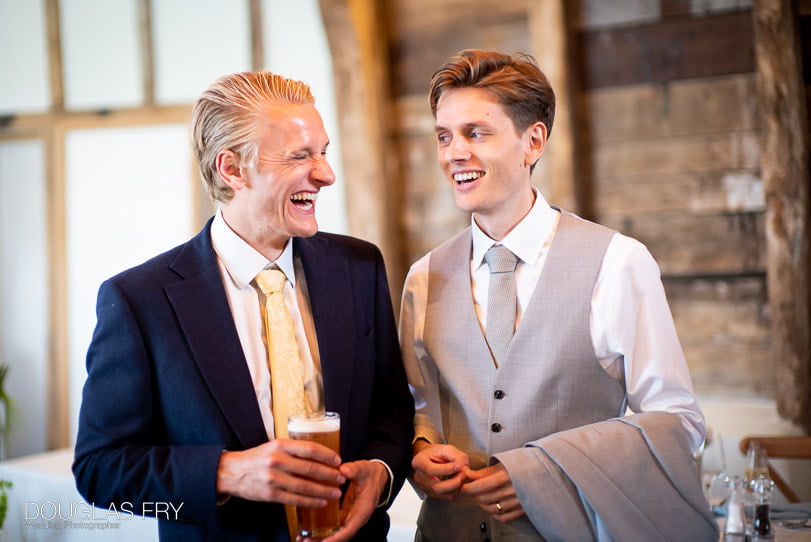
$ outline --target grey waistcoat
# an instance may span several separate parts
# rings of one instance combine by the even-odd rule
[[[489,351],[475,312],[470,283],[471,232],[469,228],[432,251],[430,256],[428,294],[424,335],[425,349],[439,368],[442,429],[446,441],[469,454],[472,469],[487,465],[492,454],[520,447],[549,434],[621,415],[625,407],[625,384],[607,374],[596,359],[591,341],[589,319],[592,294],[605,252],[614,231],[561,211],[561,218],[540,278],[501,365],[497,367]],[[450,503],[428,499],[424,502],[418,524],[424,540],[539,540],[539,536],[527,519],[504,524],[491,520],[490,516],[463,498]]]

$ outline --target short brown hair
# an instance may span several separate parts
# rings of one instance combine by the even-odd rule
[[[226,203],[233,197],[233,191],[219,176],[216,163],[217,156],[224,150],[231,150],[240,158],[240,165],[249,167],[256,164],[258,150],[255,132],[264,108],[279,104],[314,104],[314,98],[309,87],[305,83],[267,72],[243,72],[220,77],[203,92],[194,105],[191,120],[191,129],[194,155],[199,167],[201,177],[212,199]]]
[[[473,49],[466,49],[451,58],[433,75],[430,86],[429,99],[432,112],[436,118],[437,104],[444,90],[466,87],[473,87],[487,90],[493,93],[505,108],[518,133],[522,132],[533,123],[540,121],[546,126],[547,136],[551,133],[555,110],[555,94],[547,79],[532,56],[520,53],[509,55],[497,52]]]

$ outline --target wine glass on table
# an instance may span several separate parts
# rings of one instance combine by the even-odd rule
[[[714,512],[719,513],[728,498],[730,477],[727,472],[727,467],[724,446],[721,434],[719,431],[708,428],[702,456],[702,478],[704,493]]]

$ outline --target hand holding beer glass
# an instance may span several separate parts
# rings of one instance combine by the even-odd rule
[[[316,412],[291,416],[288,420],[289,439],[313,441],[323,445],[340,454],[340,415],[334,412]],[[314,538],[325,538],[332,534],[341,527],[339,499],[329,499],[326,506],[321,508],[314,508],[296,507],[296,511],[299,535]]]

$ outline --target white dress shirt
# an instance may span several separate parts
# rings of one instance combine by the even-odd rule
[[[658,266],[643,244],[627,236],[615,233],[607,248],[591,299],[590,332],[594,354],[608,374],[617,379],[625,378],[628,407],[634,412],[664,411],[679,415],[686,430],[693,450],[697,450],[705,436],[704,418],[695,397],[689,372],[665,295]],[[519,325],[542,271],[560,216],[558,211],[550,207],[538,190],[534,188],[536,199],[529,213],[500,243],[517,255],[519,260],[516,270],[517,302],[516,327]],[[428,290],[429,253],[412,266],[406,279],[401,308],[401,341],[405,365],[409,374],[433,374],[436,370],[424,349],[423,337]],[[484,333],[486,328],[489,270],[483,255],[496,241],[488,237],[472,219],[471,287],[477,316]],[[415,438],[431,438],[420,431],[420,417],[429,413],[424,397],[412,386],[417,414],[415,420]],[[403,329],[412,329],[413,336],[402,336]],[[403,319],[409,319],[411,325],[403,326]],[[442,425],[436,419],[434,427]]]
[[[232,314],[242,348],[246,358],[261,415],[269,440],[275,436],[271,396],[271,380],[260,305],[261,292],[253,281],[259,272],[275,264],[287,277],[283,292],[285,303],[291,316],[302,362],[306,401],[312,411],[324,410],[323,385],[318,347],[304,275],[294,255],[290,239],[276,262],[271,262],[231,230],[218,209],[211,227],[212,243],[218,258],[218,263]]]
[[[242,348],[245,355],[263,422],[269,439],[273,439],[275,434],[271,392],[271,378],[260,306],[261,291],[253,281],[257,274],[264,269],[276,266],[287,276],[283,293],[286,306],[292,319],[302,364],[306,400],[312,412],[325,410],[322,373],[316,332],[311,310],[305,275],[299,258],[294,255],[292,239],[288,241],[283,251],[275,262],[271,262],[236,234],[227,224],[218,209],[211,226],[211,237],[229,304]],[[378,506],[385,506],[390,499],[393,487],[393,472],[387,463],[379,459],[369,459],[383,465],[388,474],[387,488],[383,492]]]

